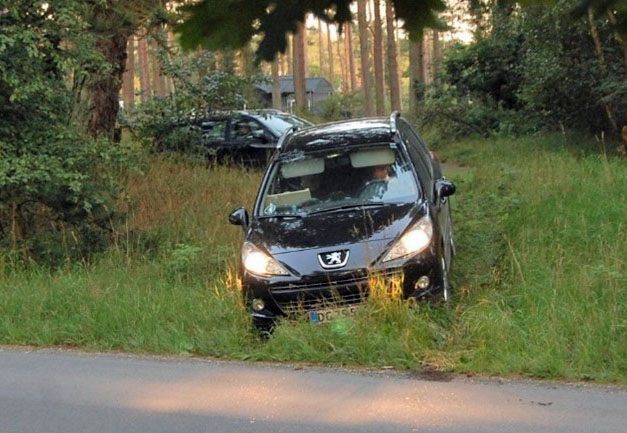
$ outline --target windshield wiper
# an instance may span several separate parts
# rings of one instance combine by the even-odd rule
[[[260,219],[264,219],[275,218],[282,219],[297,218],[301,218],[305,215],[301,214],[278,214],[276,215],[263,215],[256,218]]]
[[[381,202],[369,202],[365,203],[345,205],[333,207],[322,209],[307,213],[307,216],[323,213],[327,213],[340,211],[354,209],[368,208],[375,207],[379,207],[387,205],[387,203]]]

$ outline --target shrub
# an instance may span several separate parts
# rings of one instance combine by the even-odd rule
[[[324,102],[320,115],[324,121],[330,121],[346,119],[356,117],[360,117],[365,115],[363,103],[363,96],[361,92],[353,92],[355,93],[343,94],[337,93],[328,97]]]
[[[62,0],[45,10],[39,2],[24,2],[0,12],[0,248],[19,249],[30,257],[58,262],[63,256],[84,254],[102,248],[107,242],[107,235],[112,219],[116,217],[115,200],[122,192],[117,180],[132,161],[130,150],[122,146],[112,146],[107,140],[93,140],[75,126],[73,95],[66,78],[72,70],[75,77],[85,76],[90,69],[101,65],[93,41],[76,17],[80,3]]]
[[[551,130],[569,129],[593,132],[610,131],[627,123],[627,111],[624,57],[611,27],[605,19],[597,19],[593,21],[597,28],[603,57],[601,61],[590,33],[590,23],[586,17],[574,17],[573,10],[577,3],[573,0],[564,0],[547,7],[493,8],[489,31],[478,34],[476,41],[468,45],[457,45],[449,49],[444,59],[437,87],[427,88],[425,105],[421,114],[423,120],[444,128],[444,132],[455,135],[477,133],[481,135],[534,132],[540,129]]]

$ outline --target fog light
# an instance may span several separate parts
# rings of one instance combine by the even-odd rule
[[[258,312],[264,309],[265,308],[265,304],[263,300],[254,298],[252,301],[252,306],[253,310]]]
[[[424,289],[428,288],[430,284],[430,280],[428,276],[423,276],[419,278],[416,283],[416,287],[421,288],[419,289]]]

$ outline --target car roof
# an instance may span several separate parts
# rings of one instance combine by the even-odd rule
[[[205,117],[209,119],[223,119],[232,117],[245,116],[249,116],[255,118],[260,118],[276,116],[298,117],[290,113],[274,109],[256,109],[254,110],[218,110],[208,113]]]
[[[330,123],[304,128],[296,131],[291,134],[281,146],[281,152],[290,152],[297,151],[308,152],[347,146],[354,146],[383,143],[389,143],[392,138],[392,133],[390,127],[390,120],[387,118],[364,118]]]

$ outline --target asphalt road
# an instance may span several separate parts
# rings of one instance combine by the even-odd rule
[[[446,376],[384,372],[351,372],[333,369],[264,365],[201,360],[86,354],[49,350],[29,352],[0,347],[0,433],[141,432],[257,432],[464,432],[514,432],[527,433],[627,432],[627,390],[602,386],[560,385],[527,381],[505,381]]]

